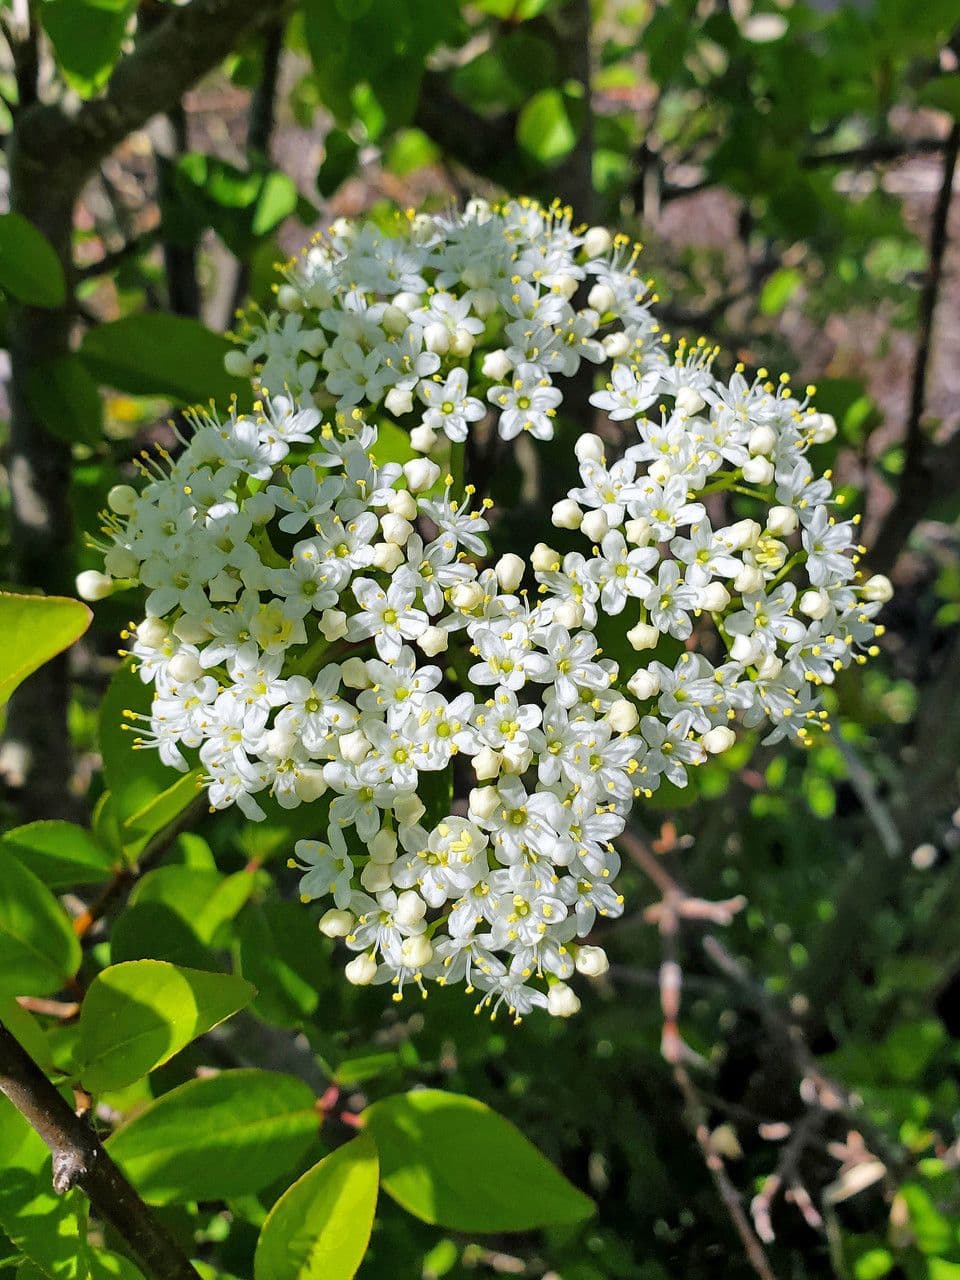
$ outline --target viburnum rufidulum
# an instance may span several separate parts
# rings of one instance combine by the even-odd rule
[[[155,695],[139,739],[179,770],[200,761],[211,806],[261,819],[266,794],[283,807],[316,806],[316,838],[295,843],[303,899],[324,902],[321,930],[345,943],[350,982],[391,984],[398,999],[410,985],[463,983],[490,1012],[574,1014],[580,1002],[567,980],[606,971],[602,949],[582,943],[598,919],[622,913],[615,843],[636,803],[734,745],[740,726],[805,744],[826,723],[819,690],[875,644],[875,616],[891,592],[886,578],[861,579],[856,519],[841,520],[829,477],[814,474],[806,451],[836,432],[832,420],[765,372],[714,374],[716,351],[703,342],[668,349],[655,319],[653,294],[637,272],[637,246],[600,228],[574,230],[569,211],[518,200],[494,207],[474,200],[463,213],[398,218],[394,227],[338,222],[289,267],[276,313],[252,319],[231,367],[252,377],[259,399],[251,413],[194,411],[180,453],[143,466],[144,487],[112,489],[104,524],[105,573],[82,574],[81,591],[100,599],[116,579],[145,588],[145,612],[130,647]],[[608,415],[617,444],[586,431],[575,446],[581,481],[553,508],[553,522],[580,546],[562,554],[547,544],[488,563],[490,502],[448,473],[454,452],[474,429],[551,439],[567,383],[586,362],[597,371],[592,406]],[[629,663],[602,654],[594,632],[601,616],[621,620]],[[400,426],[425,457],[388,461],[382,436]],[[734,492],[752,514],[727,524],[713,517],[720,493]],[[436,810],[436,775],[452,778],[455,758],[465,791]]]

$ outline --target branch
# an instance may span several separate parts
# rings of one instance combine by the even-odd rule
[[[956,122],[944,144],[943,174],[934,210],[930,234],[928,267],[920,300],[917,344],[911,386],[910,408],[906,427],[903,478],[898,499],[884,523],[870,559],[873,567],[884,568],[893,564],[906,538],[925,510],[930,496],[930,466],[925,454],[926,439],[922,428],[928,367],[931,350],[935,315],[943,271],[943,264],[947,243],[948,218],[960,144],[960,122]]]
[[[808,169],[823,166],[857,166],[905,158],[912,155],[944,152],[949,146],[949,138],[928,137],[916,139],[880,139],[853,148],[831,152],[809,153],[801,157],[801,166]]]
[[[442,149],[453,152],[462,163],[476,171],[485,172],[509,155],[513,148],[516,116],[509,114],[490,119],[481,116],[450,91],[444,76],[436,72],[427,72],[424,77],[422,90],[416,112],[415,123],[435,140]]]
[[[199,1280],[198,1273],[111,1159],[87,1120],[76,1115],[62,1095],[2,1023],[0,1023],[0,1089],[43,1139],[53,1156],[53,1187],[59,1195],[78,1185],[85,1192],[98,1216],[117,1231],[148,1276],[156,1280]]]
[[[97,278],[112,272],[130,260],[140,256],[152,248],[159,241],[160,227],[157,226],[136,236],[117,249],[109,252],[96,261],[79,266],[75,272],[75,279],[79,282]]]

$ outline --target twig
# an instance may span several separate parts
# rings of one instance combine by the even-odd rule
[[[948,218],[960,144],[960,122],[955,122],[943,146],[943,173],[931,224],[927,270],[919,305],[917,345],[911,382],[910,405],[906,427],[903,477],[898,498],[882,527],[870,558],[872,567],[883,569],[893,564],[907,535],[922,515],[929,500],[930,476],[929,460],[925,457],[926,438],[922,428],[928,370],[936,311],[948,238]]]
[[[688,1124],[697,1142],[718,1194],[728,1213],[750,1264],[761,1280],[777,1280],[760,1239],[752,1228],[737,1191],[727,1172],[721,1156],[716,1150],[711,1140],[705,1109],[687,1072],[681,1064],[674,1066],[674,1080],[684,1099]]]
[[[871,773],[852,746],[838,733],[834,739],[846,763],[849,781],[864,811],[874,828],[887,855],[892,858],[899,857],[904,851],[901,837],[892,815],[879,796]]]
[[[0,1089],[33,1127],[53,1154],[53,1189],[60,1195],[78,1185],[87,1195],[97,1215],[117,1231],[149,1277],[159,1280],[199,1280],[197,1271],[111,1159],[86,1119],[75,1114],[65,1099],[5,1026],[0,1022]]]
[[[854,148],[830,152],[808,153],[801,158],[801,165],[806,168],[834,165],[849,166],[867,164],[904,158],[912,155],[944,152],[950,143],[947,138],[928,137],[917,139],[878,139]]]
[[[74,273],[76,281],[81,282],[108,274],[132,259],[140,256],[154,246],[158,242],[160,230],[159,226],[142,233],[115,250],[107,253],[96,261],[79,266]]]
[[[772,1206],[784,1186],[795,1192],[798,1187],[806,1194],[805,1219],[812,1225],[819,1215],[797,1177],[799,1164],[811,1136],[823,1124],[823,1111],[809,1110],[794,1124],[789,1138],[780,1152],[775,1171],[766,1177],[760,1190],[751,1202],[750,1211],[757,1234],[764,1243],[771,1244],[775,1238],[771,1217]]]

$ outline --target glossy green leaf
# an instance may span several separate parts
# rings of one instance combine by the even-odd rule
[[[249,403],[252,395],[248,384],[227,374],[224,367],[224,356],[234,348],[229,340],[190,318],[161,312],[128,316],[87,330],[78,353],[93,376],[103,383],[132,394],[165,396],[186,404],[207,403],[212,399],[222,405],[229,404],[231,395],[236,394],[242,406]]]
[[[13,996],[0,997],[0,1021],[15,1038],[40,1068],[50,1074],[54,1068],[50,1041],[36,1017],[21,1006]]]
[[[110,966],[95,978],[83,1000],[74,1066],[85,1087],[96,1093],[123,1088],[159,1066],[196,1038],[247,1005],[256,993],[249,983],[232,975],[205,972],[152,960],[141,960]]]
[[[41,1269],[42,1274],[55,1280],[85,1280],[88,1274],[86,1252],[84,1244],[86,1205],[82,1192],[75,1190],[62,1197],[55,1195],[51,1185],[51,1159],[45,1144],[8,1100],[0,1094],[0,1227],[29,1260]]]
[[[66,913],[52,892],[6,848],[0,848],[0,995],[48,995],[57,991],[77,972],[81,957],[80,946]]]
[[[252,1069],[227,1071],[208,1078],[188,1081],[137,1114],[108,1140],[107,1148],[145,1198],[155,1202],[220,1199],[254,1193],[295,1170],[318,1137],[319,1120],[314,1093],[306,1084],[288,1075]]]
[[[542,90],[530,98],[521,111],[517,122],[516,135],[519,146],[542,166],[552,167],[560,163],[573,149],[577,141],[579,130],[575,122],[570,102],[566,95],[556,88]]]
[[[593,1202],[563,1177],[511,1123],[474,1098],[429,1089],[394,1095],[373,1104],[362,1113],[364,1131],[372,1135],[380,1154],[382,1186],[402,1207],[428,1223],[466,1232],[526,1231],[534,1228],[580,1222],[595,1213]]]
[[[57,64],[68,84],[84,96],[90,96],[101,90],[108,80],[120,53],[128,19],[135,6],[132,0],[46,0],[39,10],[43,24],[53,46]]]
[[[226,877],[215,870],[205,870],[179,865],[167,865],[150,872],[139,882],[131,896],[131,904],[138,905],[165,906],[180,915],[203,943],[212,943],[215,935],[222,925],[235,918],[247,901],[254,886],[254,876],[244,870]]]
[[[260,1233],[254,1261],[254,1280],[351,1280],[363,1260],[372,1227],[378,1192],[378,1162],[376,1146],[363,1134],[328,1155],[289,1188],[273,1208]]]
[[[261,905],[250,903],[238,920],[240,944],[240,972],[257,987],[258,993],[253,1010],[268,1021],[295,1027],[315,1011],[319,1002],[318,985],[329,972],[329,965],[315,920],[297,903],[268,903]]]
[[[34,413],[52,435],[69,443],[79,443],[95,448],[102,440],[103,409],[100,394],[96,383],[77,355],[70,354],[47,361],[38,363],[31,369],[27,384],[27,396]]]
[[[88,829],[63,820],[42,820],[8,830],[0,838],[0,858],[7,847],[21,862],[50,888],[59,890],[103,883],[110,879],[114,871],[116,860]]]
[[[0,214],[0,288],[26,304],[44,308],[53,308],[63,305],[66,294],[65,280],[61,263],[55,251],[45,236],[24,217],[16,213]]]
[[[105,780],[111,794],[113,815],[119,825],[121,842],[130,856],[135,856],[149,839],[176,819],[197,798],[199,771],[180,774],[165,765],[155,750],[138,748],[136,731],[130,728],[135,722],[124,713],[146,714],[152,701],[151,689],[125,664],[114,674],[100,708],[100,745],[103,758]]]
[[[33,596],[0,593],[0,633],[3,637],[3,645],[0,651],[0,707],[7,701],[19,684],[42,665],[74,643],[89,628],[92,612],[80,601],[61,597]]]

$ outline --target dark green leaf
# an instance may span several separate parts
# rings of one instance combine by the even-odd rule
[[[221,1199],[255,1193],[295,1170],[318,1136],[319,1118],[312,1089],[289,1075],[257,1070],[233,1070],[205,1079],[193,1080],[171,1091],[139,1113],[108,1140],[107,1148],[146,1199],[156,1202]]]
[[[248,1004],[255,994],[252,985],[232,975],[204,972],[159,961],[143,960],[111,966],[96,976],[83,1001],[75,1057],[75,1070],[85,1086],[96,1093],[126,1087],[169,1059],[191,1041]]]
[[[69,85],[85,96],[92,96],[105,85],[119,56],[127,22],[135,6],[132,0],[45,0],[40,11],[44,27],[53,45],[58,65]]]
[[[87,829],[62,820],[42,820],[9,830],[0,839],[3,847],[8,847],[22,863],[49,887],[60,890],[102,883],[110,879],[115,866],[115,859]]]
[[[363,1112],[364,1130],[372,1136],[380,1153],[382,1186],[402,1207],[428,1223],[466,1232],[526,1231],[537,1227],[578,1223],[596,1212],[592,1201],[568,1182],[511,1123],[474,1098],[430,1089],[395,1095],[375,1103]]]
[[[25,218],[16,213],[0,214],[0,287],[25,304],[46,308],[60,307],[65,302],[66,288],[62,266],[56,253],[46,237]]]
[[[70,354],[49,361],[39,362],[30,372],[27,385],[27,394],[32,410],[51,434],[70,443],[80,443],[94,448],[101,442],[103,413],[100,395],[97,385],[77,355]]]
[[[295,1027],[316,1010],[319,999],[317,987],[328,972],[328,964],[322,941],[313,918],[297,903],[267,903],[262,905],[250,904],[239,918],[240,954],[240,972],[257,987],[258,995],[253,1007],[256,1012],[271,1022]]]
[[[350,176],[355,170],[359,149],[355,141],[342,129],[332,129],[324,139],[324,159],[318,170],[316,182],[318,189],[323,196],[332,195],[346,178]]]
[[[224,406],[229,404],[231,395],[236,394],[242,407],[250,403],[251,392],[248,384],[227,374],[224,367],[224,357],[233,348],[229,340],[193,319],[167,313],[157,312],[129,316],[88,330],[80,347],[80,356],[93,376],[103,383],[132,394],[165,396],[186,404],[209,403],[211,399]]]
[[[48,995],[57,991],[77,972],[81,957],[80,945],[65,912],[50,890],[5,847],[0,847],[0,995]]]
[[[351,1280],[363,1260],[372,1227],[377,1198],[378,1166],[376,1146],[362,1134],[326,1157],[290,1187],[273,1208],[261,1231],[254,1260],[254,1280]]]

